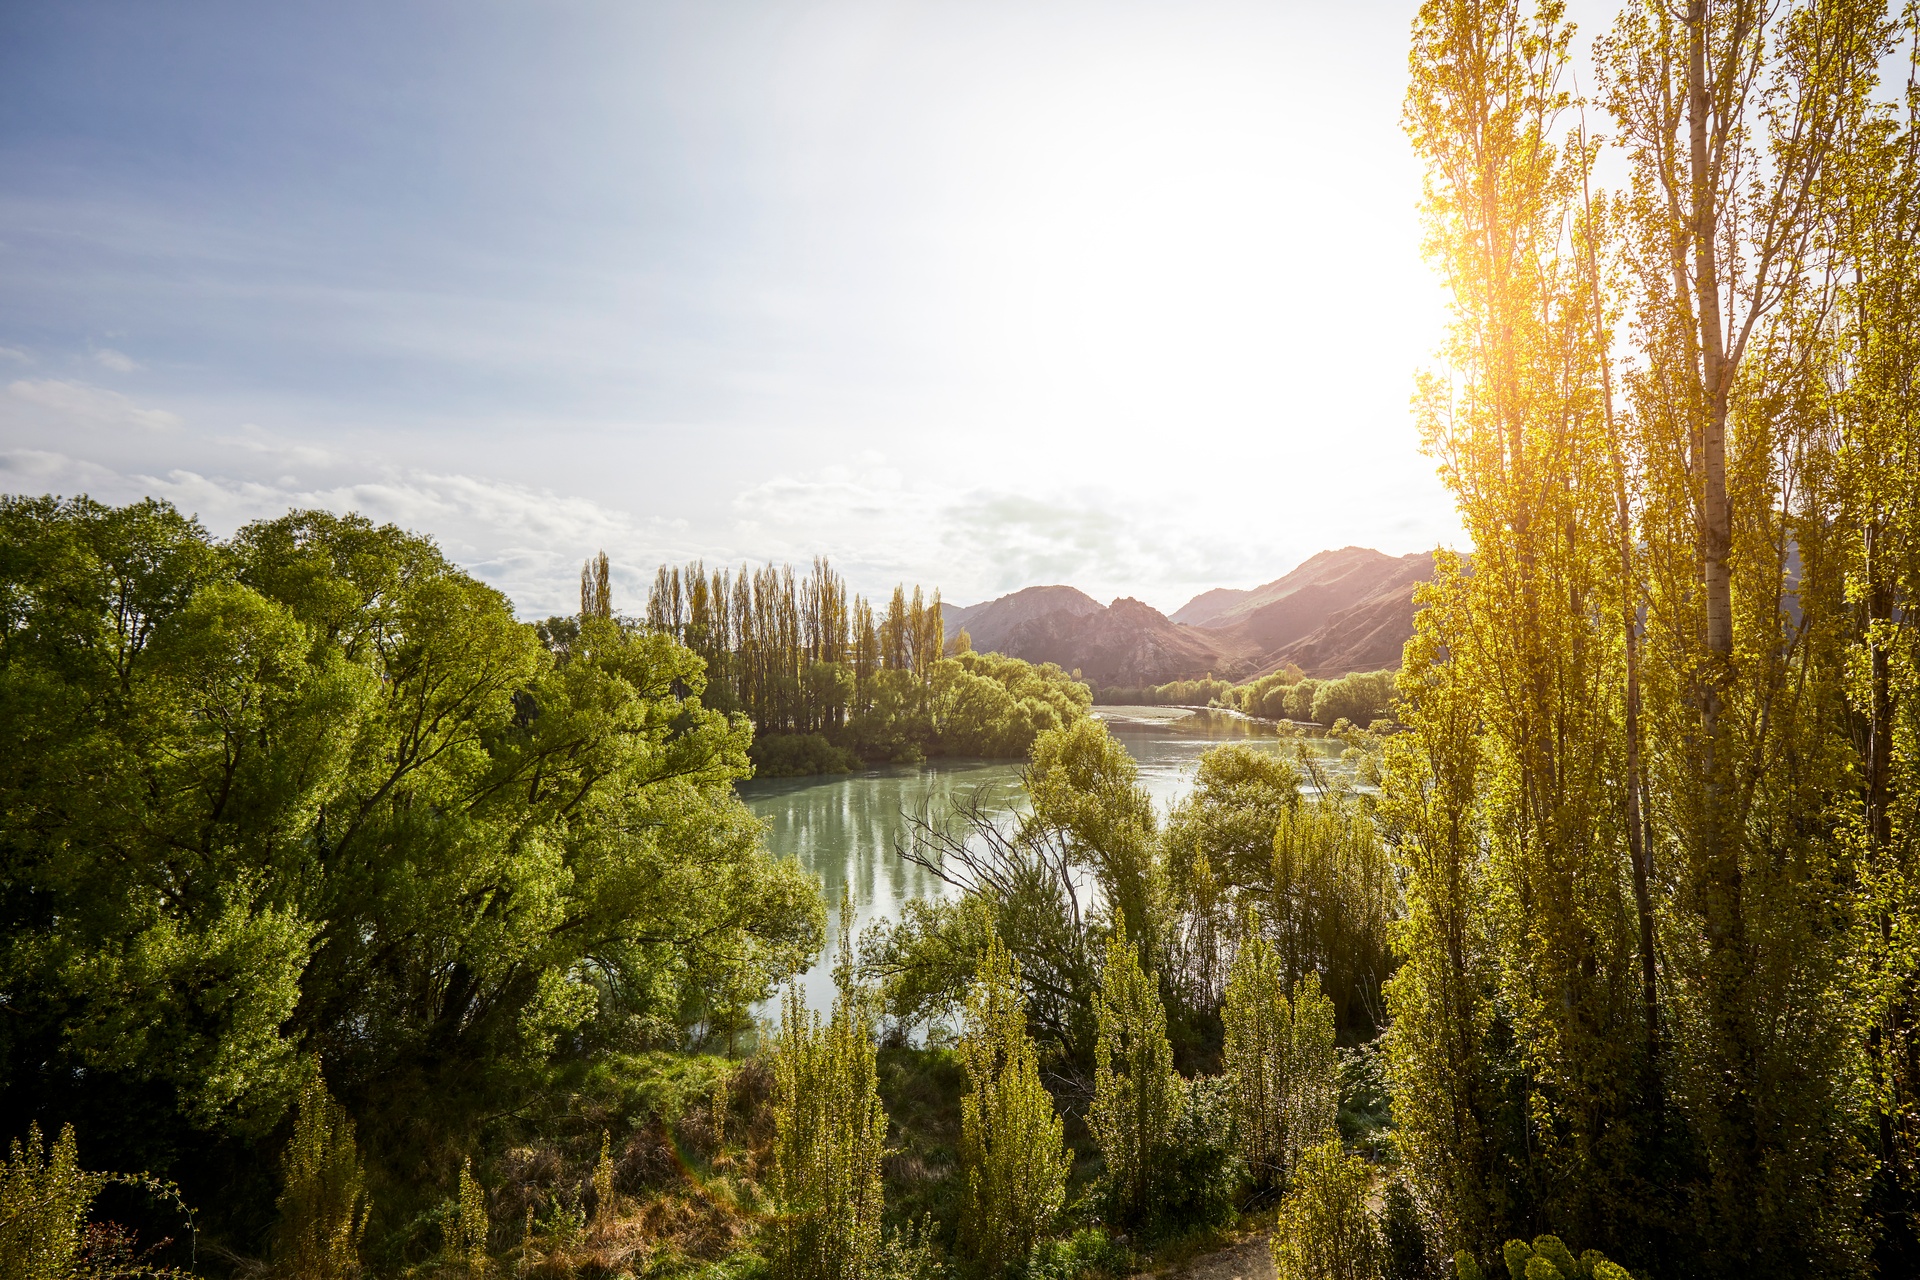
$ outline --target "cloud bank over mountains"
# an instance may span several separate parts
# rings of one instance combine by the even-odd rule
[[[1122,495],[1091,486],[1040,493],[987,485],[949,486],[937,474],[916,479],[875,452],[859,462],[785,474],[738,488],[716,519],[654,514],[530,481],[462,469],[457,454],[440,466],[406,465],[250,425],[222,433],[139,397],[65,376],[15,378],[0,399],[0,489],[18,493],[89,494],[104,502],[163,497],[221,534],[296,507],[355,512],[432,534],[453,559],[506,593],[525,617],[572,608],[580,560],[602,548],[612,557],[624,607],[638,609],[656,564],[700,558],[715,563],[804,561],[816,553],[830,555],[859,589],[876,594],[899,580],[937,586],[957,602],[985,599],[1034,583],[1072,582],[1103,596],[1138,595],[1172,607],[1199,586],[1270,575],[1289,549],[1252,544],[1181,502],[1143,511]],[[659,480],[640,475],[634,488],[641,493]]]

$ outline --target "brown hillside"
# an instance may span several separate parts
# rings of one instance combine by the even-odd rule
[[[1370,549],[1351,547],[1317,554],[1284,577],[1250,591],[1221,588],[1194,598],[1171,619],[1134,598],[1122,598],[1105,607],[1071,586],[1032,587],[989,602],[945,611],[949,635],[965,626],[974,648],[1078,670],[1095,687],[1140,686],[1209,675],[1238,680],[1294,662],[1315,677],[1396,667],[1412,629],[1414,584],[1432,577],[1431,554],[1391,557]],[[1181,616],[1207,619],[1196,626],[1178,620]]]
[[[1261,662],[1262,670],[1276,670],[1292,661],[1311,677],[1330,678],[1356,672],[1396,669],[1401,665],[1404,646],[1412,635],[1415,607],[1413,598],[1418,579],[1391,584],[1354,606],[1333,614],[1316,630]]]

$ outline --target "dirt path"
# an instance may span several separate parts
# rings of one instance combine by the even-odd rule
[[[1270,1254],[1267,1233],[1263,1231],[1253,1236],[1213,1252],[1195,1258],[1179,1269],[1167,1273],[1168,1280],[1275,1280],[1275,1271]]]

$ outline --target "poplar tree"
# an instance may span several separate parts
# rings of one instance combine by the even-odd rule
[[[1151,1217],[1167,1146],[1184,1102],[1184,1088],[1173,1066],[1165,1009],[1153,978],[1142,969],[1134,947],[1129,942],[1124,918],[1116,916],[1095,1007],[1097,1030],[1093,1100],[1088,1121],[1105,1160],[1105,1191],[1111,1211],[1123,1222]]]
[[[1784,1269],[1810,1258],[1841,1271],[1859,1265],[1858,1191],[1863,1167],[1843,1131],[1847,1022],[1839,995],[1845,937],[1820,923],[1846,875],[1818,796],[1845,787],[1835,667],[1823,654],[1830,571],[1822,544],[1833,513],[1817,510],[1819,442],[1832,430],[1818,379],[1840,268],[1823,227],[1846,194],[1838,178],[1859,146],[1890,29],[1886,6],[1873,0],[1695,0],[1683,8],[1629,3],[1598,48],[1602,100],[1621,138],[1632,180],[1621,202],[1622,295],[1632,326],[1626,442],[1636,467],[1645,573],[1649,817],[1668,863],[1663,978],[1672,995],[1668,1090],[1696,1147],[1700,1172],[1687,1186],[1707,1270],[1727,1275]]]
[[[1920,884],[1914,877],[1917,782],[1914,719],[1920,672],[1916,664],[1916,601],[1920,601],[1920,384],[1920,199],[1920,97],[1911,42],[1905,103],[1874,118],[1846,165],[1833,230],[1849,264],[1835,312],[1829,383],[1833,392],[1829,506],[1838,517],[1810,533],[1826,532],[1842,583],[1840,655],[1856,729],[1850,737],[1858,789],[1835,791],[1835,817],[1852,835],[1863,866],[1855,927],[1860,954],[1877,1178],[1872,1202],[1883,1226],[1877,1256],[1882,1275],[1920,1270],[1920,1247],[1914,1215],[1920,1208],[1920,952]],[[1916,14],[1905,21],[1907,39],[1914,42]]]
[[[1037,1048],[1028,1033],[1017,968],[997,935],[991,937],[967,1002],[963,1034],[958,1047],[971,1089],[961,1100],[962,1131],[959,1155],[963,1195],[957,1232],[964,1252],[982,1274],[994,1277],[1023,1262],[1062,1208],[1071,1158],[1063,1143],[1063,1123],[1039,1077]]]
[[[1478,1255],[1540,1223],[1645,1260],[1683,1257],[1707,1275],[1857,1270],[1865,1243],[1858,1214],[1865,1164],[1849,1132],[1849,974],[1871,973],[1878,1002],[1865,1048],[1879,1068],[1885,1203],[1903,1204],[1892,1041],[1904,1023],[1898,946],[1849,957],[1897,934],[1901,909],[1873,888],[1851,939],[1855,865],[1897,867],[1892,812],[1898,571],[1867,563],[1906,480],[1912,422],[1898,406],[1899,326],[1874,302],[1901,296],[1912,273],[1871,249],[1914,198],[1897,146],[1868,161],[1873,139],[1899,132],[1869,105],[1889,27],[1884,6],[1845,0],[1630,3],[1597,47],[1601,103],[1613,118],[1632,181],[1617,195],[1592,190],[1594,143],[1574,107],[1563,6],[1431,0],[1415,24],[1407,125],[1427,167],[1428,250],[1454,297],[1443,372],[1421,382],[1422,425],[1475,548],[1471,568],[1442,555],[1402,669],[1402,718],[1415,732],[1389,745],[1382,813],[1406,879],[1390,1060],[1402,1149],[1447,1242]],[[1895,461],[1892,476],[1867,480],[1855,461],[1870,438]]]
[[[611,619],[613,615],[611,600],[610,565],[607,555],[602,551],[582,567],[580,584],[580,616],[583,621],[590,619]],[[673,599],[673,610],[677,633],[681,609],[676,578]]]
[[[778,1209],[771,1232],[773,1272],[783,1280],[862,1280],[877,1275],[882,1259],[881,1219],[883,1207],[881,1167],[888,1121],[879,1095],[871,994],[852,981],[851,904],[843,897],[838,994],[828,1023],[807,1010],[799,983],[788,985],[772,1054],[774,1139],[771,1190]]]
[[[1302,1151],[1326,1139],[1335,1129],[1339,1090],[1333,1006],[1318,989],[1318,978],[1309,976],[1296,984],[1294,998],[1289,1001],[1272,946],[1256,933],[1244,938],[1228,983],[1223,1009],[1225,1066],[1243,1158],[1257,1181],[1282,1186],[1297,1167]]]
[[[293,1133],[282,1159],[283,1187],[278,1204],[277,1253],[282,1270],[294,1280],[355,1280],[360,1274],[359,1246],[367,1221],[363,1171],[356,1146],[354,1122],[329,1093],[316,1064],[309,1067],[299,1093]]]

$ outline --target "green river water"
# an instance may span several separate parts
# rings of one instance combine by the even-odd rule
[[[823,886],[829,907],[828,945],[803,980],[809,1008],[829,1009],[843,887],[851,891],[856,934],[877,919],[896,918],[904,901],[952,892],[939,878],[899,855],[896,848],[908,839],[910,815],[939,817],[965,801],[976,800],[988,811],[1012,816],[1025,805],[1019,762],[941,759],[918,766],[886,766],[847,775],[750,781],[739,788],[745,804],[769,823],[769,846],[776,854],[795,857]],[[1139,763],[1141,781],[1163,816],[1190,789],[1200,753],[1221,742],[1233,741],[1291,756],[1302,744],[1328,772],[1339,773],[1342,744],[1327,739],[1281,736],[1274,724],[1224,713],[1166,708],[1102,707],[1094,709]],[[759,1010],[771,1017],[775,1001]]]

